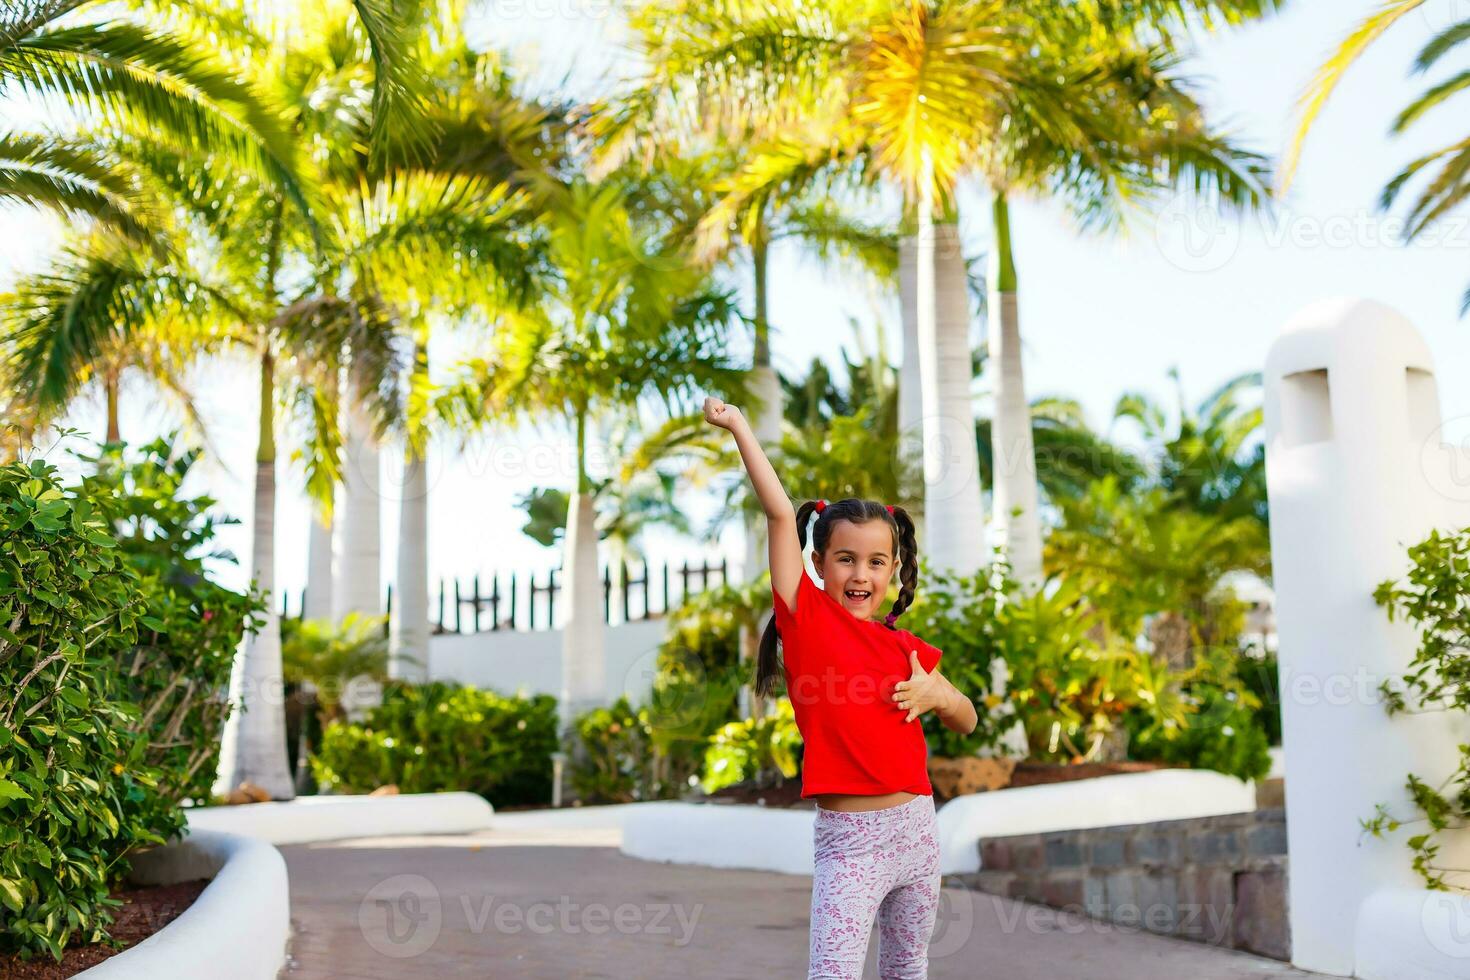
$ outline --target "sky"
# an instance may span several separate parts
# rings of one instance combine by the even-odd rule
[[[1143,392],[1172,407],[1176,395],[1166,372],[1176,367],[1191,405],[1238,373],[1260,370],[1272,341],[1291,315],[1320,299],[1347,294],[1375,299],[1402,312],[1424,336],[1434,359],[1448,437],[1470,434],[1470,384],[1462,383],[1470,357],[1470,324],[1457,318],[1460,294],[1470,285],[1470,210],[1449,216],[1431,237],[1406,247],[1398,242],[1407,196],[1387,214],[1375,206],[1383,186],[1413,158],[1463,137],[1463,118],[1444,105],[1400,136],[1388,133],[1394,114],[1445,72],[1410,78],[1411,59],[1434,32],[1470,14],[1466,0],[1431,0],[1381,39],[1346,78],[1316,122],[1288,197],[1269,213],[1234,216],[1184,194],[1147,213],[1131,214],[1124,233],[1086,234],[1054,201],[1010,200],[1027,397],[1062,396],[1079,400],[1091,426],[1108,432],[1114,404],[1123,392]],[[467,447],[434,448],[429,456],[431,580],[516,571],[520,577],[560,565],[560,549],[543,547],[520,532],[525,517],[514,501],[535,486],[569,489],[576,469],[568,432],[556,427],[485,434]],[[1225,33],[1200,37],[1182,68],[1217,126],[1246,146],[1279,161],[1293,131],[1296,103],[1317,66],[1378,0],[1295,0],[1286,14]],[[507,50],[531,87],[564,86],[586,96],[636,63],[611,0],[488,0],[467,28],[478,42]],[[770,264],[773,355],[778,370],[796,372],[818,357],[840,371],[842,349],[854,346],[850,317],[869,330],[881,314],[895,363],[901,339],[895,301],[874,306],[861,279],[826,271],[792,247],[779,244]],[[254,445],[256,367],[242,358],[202,366],[192,375],[214,451],[197,469],[190,488],[212,496],[242,524],[222,530],[221,543],[241,556],[241,567],[220,569],[221,581],[238,588],[247,580]],[[299,464],[281,465],[275,578],[294,606],[305,579],[308,515]],[[0,286],[42,263],[61,236],[57,220],[12,208],[0,211]],[[125,438],[141,443],[178,422],[149,385],[134,378],[124,386],[121,425]],[[720,542],[709,545],[668,533],[652,533],[642,544],[655,565],[730,556],[734,573],[741,550],[733,526]],[[384,447],[383,581],[393,578],[398,517],[398,451]],[[967,256],[984,256],[988,238],[988,198],[982,187],[964,187],[959,201]],[[681,487],[680,501],[698,527],[713,514],[714,500],[705,488]],[[81,429],[101,430],[101,397],[79,403],[68,421]],[[978,410],[987,411],[985,377],[977,381]],[[14,124],[24,124],[29,114],[10,103]],[[593,476],[603,475],[604,453],[594,453]],[[1111,431],[1126,444],[1137,436],[1122,426]]]

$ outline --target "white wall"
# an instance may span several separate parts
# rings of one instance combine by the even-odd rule
[[[1404,784],[1410,770],[1437,786],[1458,764],[1457,745],[1470,739],[1463,713],[1388,714],[1376,690],[1380,681],[1404,673],[1418,643],[1412,625],[1390,619],[1371,597],[1379,581],[1402,578],[1410,564],[1405,550],[1436,528],[1457,529],[1470,524],[1470,461],[1460,447],[1444,443],[1437,383],[1431,358],[1416,328],[1395,310],[1370,300],[1339,298],[1318,303],[1296,315],[1282,330],[1266,359],[1264,415],[1272,556],[1278,630],[1293,965],[1327,974],[1362,976],[1365,936],[1356,934],[1369,899],[1379,891],[1423,889],[1403,839],[1424,825],[1406,824],[1382,840],[1362,832],[1358,821],[1372,817],[1381,802],[1398,818],[1418,817]],[[1462,868],[1470,858],[1470,833],[1442,833],[1438,862]]]
[[[561,685],[563,631],[559,629],[533,631],[503,630],[466,634],[431,635],[429,650],[429,678],[472,685],[506,694],[516,693],[560,695]],[[604,692],[608,704],[626,692],[635,706],[645,703],[652,689],[658,649],[665,635],[666,620],[658,619],[605,627],[606,658]]]

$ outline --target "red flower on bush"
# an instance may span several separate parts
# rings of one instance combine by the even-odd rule
[[[202,617],[203,621],[208,622],[214,616],[213,610],[207,609],[203,611]]]

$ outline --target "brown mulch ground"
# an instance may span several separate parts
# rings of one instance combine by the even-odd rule
[[[1017,765],[1007,788],[1045,784],[1113,774],[1148,771],[1164,768],[1180,768],[1166,763],[1134,761],[1099,763],[1059,764],[1022,761]]]
[[[1018,764],[1009,784],[1004,789],[1091,778],[1112,774],[1144,771],[1172,767],[1164,763],[1132,761],[1105,763],[1064,764],[1023,761]],[[813,799],[800,799],[801,781],[799,777],[774,788],[758,788],[748,783],[735,784],[693,801],[702,802],[751,804],[775,807],[810,808],[816,806]],[[948,798],[936,793],[935,800],[937,805],[942,805]]]
[[[1112,774],[1144,771],[1174,767],[1164,763],[1136,761],[1070,764],[1023,761],[1017,765],[1007,788],[1012,788],[1083,779]],[[797,777],[777,786],[759,788],[748,782],[732,785],[707,795],[686,797],[687,801],[797,808],[815,808],[815,800],[801,798],[801,779]],[[547,808],[547,803],[496,806],[496,812],[512,812],[522,810],[541,810]],[[936,793],[936,804],[947,802],[948,798]]]
[[[58,963],[48,954],[41,954],[26,962],[12,956],[0,956],[0,977],[4,980],[60,980],[71,977],[148,938],[185,911],[209,882],[205,878],[176,884],[119,889],[110,895],[126,904],[113,908],[114,923],[108,930],[113,939],[125,945],[121,949],[101,943],[73,946],[64,950],[62,962]]]
[[[801,779],[797,777],[774,787],[758,788],[748,783],[740,783],[725,787],[703,797],[696,797],[694,801],[761,805],[773,807],[806,808],[815,808],[817,802],[813,799],[801,799]]]

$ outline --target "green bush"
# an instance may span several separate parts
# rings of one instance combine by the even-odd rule
[[[1005,730],[1020,719],[1033,758],[1071,760],[1086,756],[1129,706],[1139,701],[1140,679],[1137,652],[1120,644],[1099,642],[1097,614],[1073,582],[1063,581],[1035,594],[1023,595],[1003,561],[970,577],[931,571],[921,558],[921,586],[913,609],[902,620],[907,628],[945,652],[939,670],[974,703],[979,721],[974,732],[963,735],[947,729],[934,711],[921,718],[933,756],[961,757],[997,747]],[[992,691],[992,670],[1003,665],[1008,678],[1004,697]]]
[[[789,699],[781,698],[775,702],[775,711],[761,719],[750,718],[726,724],[711,739],[704,757],[704,770],[701,782],[704,791],[709,794],[731,784],[753,780],[759,785],[781,782],[798,774],[799,767],[797,754],[803,743]]]
[[[439,682],[420,685],[391,680],[384,688],[383,703],[372,709],[362,725],[335,721],[324,730],[319,753],[311,759],[314,775],[323,790],[353,793],[368,792],[382,785],[395,784],[405,793],[463,790],[479,793],[496,806],[549,802],[551,795],[551,755],[557,748],[556,698],[544,694],[531,697],[507,697],[491,691]]]
[[[388,679],[389,646],[386,629],[387,616],[367,616],[350,611],[342,621],[281,619],[282,665],[286,696],[286,731],[289,765],[298,778],[298,793],[315,791],[308,759],[320,743],[323,727],[333,721],[346,719],[342,701],[354,679],[363,676],[381,684]]]
[[[572,727],[580,746],[568,746],[568,754],[572,762],[569,772],[569,781],[576,796],[586,803],[620,803],[660,798],[655,782],[652,731],[647,710],[635,710],[624,695],[610,707],[590,710],[576,717]]]
[[[227,689],[234,656],[245,633],[263,626],[267,597],[255,589],[243,595],[209,580],[203,563],[208,558],[235,563],[234,555],[213,549],[218,528],[239,521],[212,513],[217,501],[207,496],[186,497],[181,489],[200,454],[199,450],[171,451],[172,436],[128,450],[122,443],[107,444],[94,456],[76,454],[93,468],[76,489],[105,512],[123,560],[136,571],[143,604],[138,641],[119,661],[118,697],[138,709],[138,726],[146,735],[145,766],[158,772],[156,790],[147,793],[135,787],[127,796],[129,806],[148,810],[147,823],[171,837],[186,825],[180,803],[208,801],[218,764],[220,737],[228,709]]]
[[[135,640],[144,605],[135,572],[122,562],[104,516],[90,500],[68,496],[58,482],[55,467],[39,459],[0,466],[0,756],[0,950],[30,954],[44,949],[57,958],[74,935],[88,942],[101,940],[110,921],[108,892],[130,846],[164,839],[144,821],[144,807],[129,807],[128,797],[151,792],[157,780],[142,764],[147,741],[139,737],[136,710],[108,699],[115,687],[117,659]]]
[[[127,853],[134,847],[160,844],[183,829],[182,800],[205,798],[216,767],[224,691],[234,650],[263,607],[260,595],[242,596],[208,581],[199,555],[221,521],[209,517],[210,498],[184,498],[177,491],[197,453],[169,460],[163,440],[144,446],[141,458],[126,462],[120,444],[81,459],[96,471],[74,488],[61,487],[55,468],[40,459],[0,467],[0,859],[0,951],[29,955],[44,950],[58,958],[70,941],[102,941],[111,922],[109,891],[128,870]]]
[[[1250,692],[1259,700],[1261,705],[1257,712],[1258,721],[1265,732],[1269,746],[1278,746],[1282,744],[1281,698],[1279,684],[1279,662],[1276,654],[1268,654],[1260,658],[1242,655],[1239,670],[1240,678]]]
[[[738,718],[738,694],[742,681],[754,672],[739,656],[741,626],[755,627],[769,602],[769,586],[763,581],[747,586],[723,585],[691,596],[668,615],[666,634],[655,659],[649,699],[637,708],[625,697],[609,708],[592,710],[574,719],[567,749],[570,786],[582,801],[603,803],[677,798],[699,779],[708,742],[723,725]]]
[[[1261,778],[1270,770],[1269,735],[1263,716],[1263,704],[1239,673],[1255,664],[1233,648],[1203,648],[1196,651],[1195,666],[1177,675],[1184,713],[1163,718],[1137,707],[1123,720],[1130,732],[1130,755],[1136,759],[1211,769],[1248,780]]]
[[[1175,727],[1141,726],[1135,731],[1130,725],[1130,757],[1144,761],[1158,761],[1217,771],[1248,780],[1263,778],[1270,769],[1269,739],[1258,713],[1258,705],[1253,695],[1212,685],[1196,685],[1188,692],[1195,709],[1187,715],[1186,724]]]

